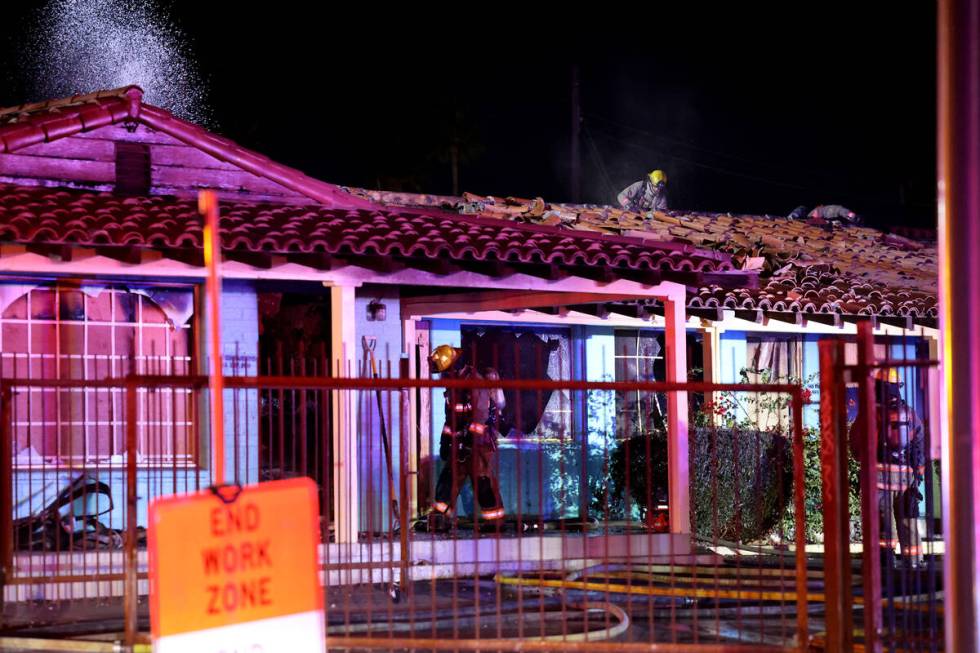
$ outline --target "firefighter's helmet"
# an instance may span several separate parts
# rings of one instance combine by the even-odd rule
[[[899,369],[892,367],[887,368],[877,368],[872,372],[875,388],[875,393],[878,401],[891,408],[897,407],[902,400],[901,393],[901,388],[905,385],[902,381]]]
[[[462,354],[462,349],[456,348],[444,343],[435,348],[430,355],[429,359],[432,369],[436,372],[442,373],[449,369],[458,361]]]
[[[667,176],[663,170],[658,169],[649,173],[649,178],[651,182],[655,185],[659,185],[667,183]]]
[[[876,368],[872,374],[874,380],[884,383],[899,385],[903,385],[900,377],[899,370],[894,367],[890,367],[886,368]]]

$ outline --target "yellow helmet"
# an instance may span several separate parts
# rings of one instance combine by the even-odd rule
[[[452,345],[444,344],[435,348],[430,355],[429,359],[432,369],[437,372],[442,373],[453,366],[463,353],[461,349],[450,346]]]
[[[664,171],[658,169],[653,171],[648,174],[649,178],[653,184],[667,183],[667,177]]]
[[[889,368],[878,368],[873,371],[872,376],[876,381],[892,384],[901,384],[901,380],[898,368],[891,367]]]

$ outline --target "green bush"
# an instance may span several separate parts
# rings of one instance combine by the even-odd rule
[[[751,542],[767,536],[774,530],[791,501],[792,493],[792,455],[789,440],[779,433],[737,429],[720,429],[698,428],[691,444],[691,501],[692,527],[695,533],[710,539],[716,538],[740,542]]]
[[[665,503],[668,497],[668,471],[667,440],[663,431],[655,431],[645,435],[635,435],[616,444],[611,451],[609,458],[609,483],[610,498],[615,512],[624,514],[628,513],[640,520],[645,519],[648,505],[654,505]]]
[[[804,429],[804,524],[806,541],[810,543],[823,540],[823,506],[821,464],[820,455],[821,435],[818,429]],[[848,459],[848,505],[851,525],[850,540],[856,542],[860,541],[860,491],[859,462],[851,455]],[[795,533],[795,522],[792,504],[789,505],[782,519],[782,530],[785,538],[793,538]]]
[[[795,539],[792,444],[789,433],[779,429],[789,424],[789,395],[763,393],[719,392],[710,403],[692,394],[690,421],[691,518],[693,531],[704,537],[747,542],[769,538],[783,542]],[[590,449],[588,478],[591,514],[600,518],[644,520],[648,504],[667,503],[667,443],[662,425],[648,434],[636,434],[625,440],[616,440],[605,428],[590,428],[590,435],[604,442],[596,449]],[[823,531],[822,485],[819,429],[804,430],[804,525],[806,542],[820,541]],[[816,378],[780,377],[768,371],[742,369],[741,382],[748,383],[752,373],[761,383],[789,383],[802,385],[805,402],[816,387]],[[849,462],[849,507],[852,523],[851,540],[860,539],[860,518],[858,464],[852,457]],[[612,393],[589,393],[589,414],[609,415],[614,408]],[[768,424],[773,430],[759,431],[759,424]]]
[[[781,434],[737,429],[696,428],[692,432],[690,442],[690,492],[692,527],[695,533],[705,538],[749,542],[768,536],[779,524],[792,496],[792,460],[788,440]],[[640,520],[645,517],[648,502],[664,502],[667,497],[667,465],[666,436],[659,431],[646,436],[638,435],[619,443],[610,456],[609,474],[614,512],[635,513]],[[648,472],[647,459],[653,460]]]

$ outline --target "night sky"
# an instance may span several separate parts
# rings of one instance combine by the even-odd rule
[[[426,20],[414,14],[422,5],[333,7],[318,12],[282,1],[246,9],[245,4],[171,0],[160,3],[186,37],[206,84],[211,127],[236,141],[329,182],[373,188],[448,193],[453,189],[448,154],[455,131],[461,150],[460,188],[476,193],[569,200],[570,89],[573,65],[578,65],[583,119],[581,149],[583,202],[610,203],[620,188],[656,167],[669,173],[671,208],[711,211],[786,214],[798,204],[843,203],[878,225],[934,226],[935,196],[935,8],[932,2],[905,3],[888,13],[858,12],[846,4],[818,3],[806,11],[753,9],[741,5],[721,11],[700,3],[693,10],[665,10],[667,3],[645,3],[642,9],[601,4],[576,9],[571,2],[534,17],[496,5],[494,16],[458,5],[424,5],[438,19]],[[4,8],[1,105],[37,100],[37,79],[21,64],[38,7]]]

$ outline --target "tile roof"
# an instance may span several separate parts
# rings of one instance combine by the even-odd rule
[[[372,202],[356,197],[335,185],[316,180],[295,169],[288,167],[195,125],[175,117],[166,110],[142,102],[142,89],[135,85],[122,88],[0,109],[0,153],[12,153],[23,148],[115,124],[142,124],[173,137],[206,153],[306,196],[326,206],[371,208]]]
[[[545,203],[540,197],[532,200],[467,195],[456,197],[363,191],[320,182],[143,102],[141,89],[134,86],[0,110],[0,153],[115,124],[141,123],[310,198],[326,208],[234,204],[224,219],[231,222],[232,238],[224,243],[234,253],[302,255],[312,253],[335,255],[419,257],[448,256],[456,263],[477,264],[500,263],[571,268],[574,273],[606,279],[611,274],[649,280],[661,271],[698,287],[688,300],[691,309],[729,308],[794,313],[910,317],[927,324],[937,318],[937,256],[935,244],[861,227],[839,227],[778,217],[668,211],[639,214],[604,206]],[[120,198],[96,194],[38,190],[2,185],[0,239],[40,246],[86,244],[107,247],[148,247],[168,249],[171,254],[200,247],[194,206],[171,198]],[[732,262],[746,272],[740,276],[731,272]],[[12,215],[15,206],[31,207]],[[726,254],[717,258],[704,248]],[[29,214],[43,218],[32,223]]]
[[[755,274],[734,270],[730,254],[701,250],[691,245],[599,234],[448,213],[438,209],[339,209],[316,205],[302,206],[240,202],[222,204],[221,221],[223,248],[227,256],[259,265],[270,265],[273,254],[324,268],[337,259],[358,263],[373,259],[376,265],[429,268],[449,264],[502,276],[517,271],[557,278],[570,274],[603,279],[628,278],[651,284],[662,279],[696,284],[709,280],[731,287],[751,284]],[[199,261],[202,244],[202,228],[195,201],[166,196],[122,197],[111,194],[43,187],[0,184],[0,242],[24,244],[37,251],[71,256],[70,247],[94,247],[104,254],[136,262],[139,249],[152,248],[178,260]]]
[[[730,253],[738,267],[760,270],[759,288],[726,289],[707,283],[690,295],[689,309],[723,308],[850,316],[908,317],[925,324],[933,324],[937,316],[937,252],[935,243],[915,240],[896,233],[886,233],[867,227],[835,225],[815,220],[794,220],[782,217],[670,211],[641,214],[606,206],[545,203],[540,197],[532,200],[468,195],[456,197],[353,190],[364,197],[391,207],[433,206],[463,214],[501,218],[519,222],[677,242]]]

